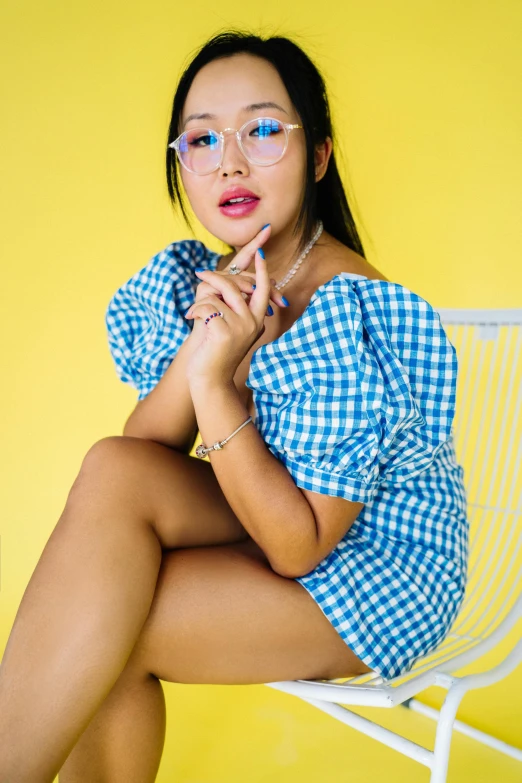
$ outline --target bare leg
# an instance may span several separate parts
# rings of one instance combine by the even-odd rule
[[[51,783],[74,745],[110,691],[124,668],[150,609],[162,557],[161,545],[140,503],[133,508],[110,486],[92,496],[84,490],[81,474],[72,488],[65,508],[44,550],[22,599],[0,669],[0,783]]]
[[[155,781],[160,764],[165,741],[166,725],[166,706],[161,682],[154,676],[129,667],[125,669],[102,706],[78,741],[59,773],[59,783],[151,783]]]
[[[91,449],[69,494],[65,509],[50,537],[23,596],[0,668],[0,783],[52,783],[82,735],[101,708],[129,662],[152,602],[162,558],[162,547],[203,545],[209,535],[215,543],[245,539],[245,532],[222,495],[210,465],[154,443],[134,438],[112,437],[99,442]],[[157,757],[157,733],[150,744],[151,766]],[[89,781],[88,770],[84,770],[84,782]],[[152,704],[152,685],[147,696]]]

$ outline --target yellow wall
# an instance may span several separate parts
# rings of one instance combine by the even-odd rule
[[[103,311],[115,290],[167,243],[190,235],[170,211],[163,174],[164,148],[171,100],[179,70],[191,51],[217,30],[246,25],[264,33],[294,36],[320,65],[328,83],[352,201],[369,260],[391,278],[419,293],[436,307],[514,307],[522,305],[521,237],[521,64],[522,5],[519,0],[349,1],[337,5],[227,2],[172,3],[107,0],[103,3],[5,0],[0,11],[2,92],[2,337],[3,483],[1,533],[0,649],[4,648],[23,591],[62,509],[85,452],[98,438],[120,433],[138,395],[117,380],[106,342]],[[169,715],[168,735],[159,780],[207,781],[288,780],[351,779],[429,780],[427,771],[298,701],[263,686],[166,686]],[[521,670],[497,685],[466,696],[458,716],[521,746]],[[452,780],[471,781],[516,778],[515,765],[463,738],[454,741]],[[418,740],[431,741],[431,726],[407,712],[379,715]],[[223,248],[201,228],[198,236],[216,251]],[[436,704],[441,693],[433,688],[423,700]]]

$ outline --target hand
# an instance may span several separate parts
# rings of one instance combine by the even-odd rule
[[[274,302],[284,304],[282,296],[272,285],[267,270],[266,262],[257,251],[261,244],[268,239],[271,230],[269,226],[261,231],[237,253],[234,262],[240,269],[246,269],[250,264],[253,256],[255,261],[255,273],[244,273],[232,276],[225,270],[218,272],[207,271],[195,273],[203,282],[198,285],[195,302],[186,314],[187,318],[195,317],[193,329],[188,339],[193,345],[186,367],[189,384],[203,379],[219,383],[227,383],[233,380],[237,368],[252,346],[265,331],[264,320],[270,296],[274,296]],[[224,317],[215,316],[205,325],[205,319],[213,312],[221,311]],[[252,287],[252,281],[256,286],[255,292]]]
[[[244,271],[240,274],[230,275],[228,270],[233,263],[244,270],[250,265],[256,250],[270,237],[271,229],[270,223],[266,228],[262,229],[253,239],[238,252],[226,269],[215,273],[218,275],[222,275],[233,282],[242,293],[245,299],[249,299],[253,292],[253,283],[255,283],[255,274]],[[203,319],[199,318],[195,319],[191,333],[185,342],[192,352],[197,349],[201,342],[206,339],[205,315]],[[199,303],[207,300],[210,294],[218,295],[222,303],[222,293],[209,282],[202,280],[197,287],[195,303]],[[283,298],[275,288],[271,286],[271,297],[286,306],[286,299],[283,303]],[[194,317],[193,304],[184,315],[186,319]],[[275,280],[271,279],[271,283],[275,284]]]

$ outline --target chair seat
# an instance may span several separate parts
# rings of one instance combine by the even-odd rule
[[[495,647],[506,635],[522,616],[522,599],[515,580],[492,617],[478,611],[477,605],[470,611],[470,596],[465,600],[451,632],[435,650],[417,660],[411,670],[391,679],[386,679],[374,671],[357,676],[330,680],[299,680],[265,683],[270,687],[302,698],[356,706],[395,707],[432,685],[441,685],[448,687],[452,680],[452,674]],[[463,628],[482,628],[482,633],[463,633]],[[489,620],[484,626],[484,619]]]
[[[266,683],[271,687],[297,696],[342,704],[358,706],[395,707],[431,685],[436,684],[437,676],[442,673],[438,667],[442,662],[451,658],[457,637],[453,635],[447,637],[448,649],[446,656],[442,644],[437,651],[437,656],[433,653],[425,657],[418,659],[410,671],[388,680],[374,671],[353,677],[330,680],[301,680]]]

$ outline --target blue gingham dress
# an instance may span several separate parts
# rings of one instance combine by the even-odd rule
[[[372,669],[388,680],[409,670],[417,658],[431,652],[447,635],[462,602],[466,582],[468,531],[463,468],[456,461],[452,428],[456,397],[457,357],[437,314],[428,302],[402,285],[342,272],[317,289],[305,311],[283,335],[253,352],[247,386],[252,389],[256,412],[255,425],[273,455],[284,464],[298,487],[366,504],[343,539],[309,574],[295,578],[309,593],[347,645]],[[120,379],[138,389],[140,401],[156,386],[194,324],[183,316],[194,300],[199,281],[194,272],[196,266],[216,270],[220,256],[195,239],[170,243],[118,289],[110,301],[105,316],[111,353]]]

